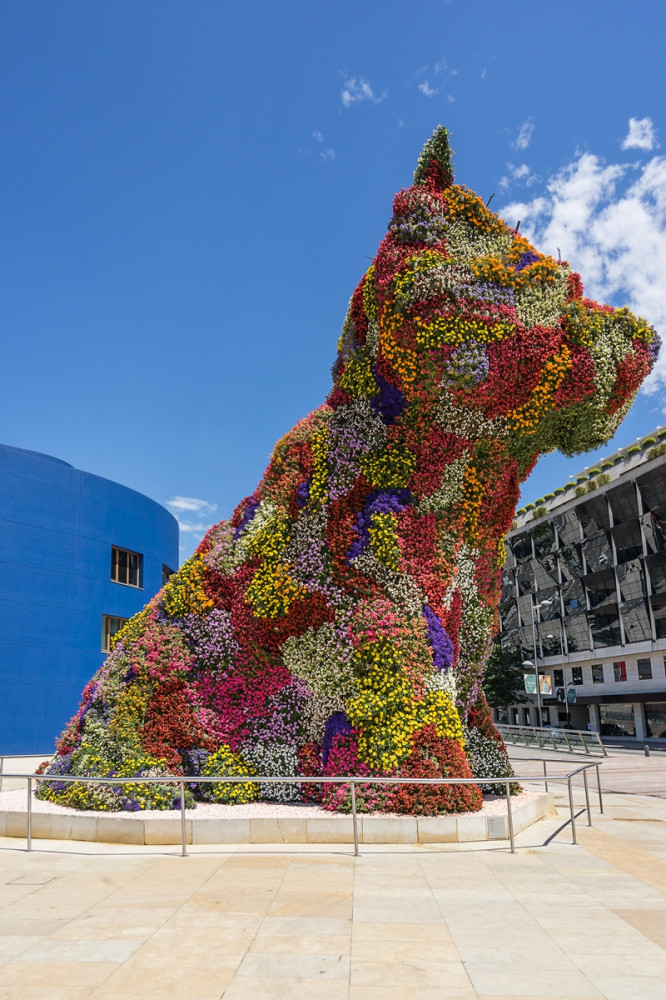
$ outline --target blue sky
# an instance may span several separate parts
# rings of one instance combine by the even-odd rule
[[[227,515],[260,479],[275,440],[324,399],[347,302],[385,230],[394,191],[409,185],[420,149],[439,122],[451,129],[456,179],[479,192],[547,252],[560,253],[581,271],[587,293],[616,305],[630,304],[666,334],[666,168],[666,138],[662,51],[666,14],[653,0],[498,4],[492,0],[334,3],[198,0],[24,0],[0,4],[0,130],[0,320],[3,336],[0,438],[4,443],[46,452],[171,504],[182,523],[182,557],[190,554],[207,525]],[[664,362],[605,453],[631,442],[664,421]],[[544,456],[522,492],[524,503],[544,494],[594,459]]]

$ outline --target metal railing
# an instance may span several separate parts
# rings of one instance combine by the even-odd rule
[[[9,776],[4,773],[5,767],[5,762],[21,761],[24,765],[29,761],[36,761],[40,763],[45,760],[51,760],[55,754],[51,749],[48,753],[42,754],[6,754],[0,755],[0,792],[4,788]]]
[[[583,752],[589,755],[599,754],[607,757],[607,752],[598,732],[569,730],[563,728],[549,727],[535,727],[511,725],[499,723],[496,727],[505,742],[515,745],[529,746],[568,752]]]
[[[48,780],[68,783],[127,784],[146,783],[173,784],[179,786],[182,857],[187,856],[186,841],[185,786],[190,783],[235,783],[344,784],[349,785],[351,794],[351,810],[353,829],[354,855],[359,856],[358,822],[356,800],[356,786],[372,784],[438,785],[491,784],[504,787],[507,809],[507,820],[511,854],[516,853],[511,797],[511,786],[518,783],[543,782],[547,793],[549,782],[566,782],[568,787],[569,810],[573,844],[577,844],[575,812],[573,800],[572,779],[582,771],[586,801],[587,825],[592,827],[592,819],[587,771],[596,767],[599,809],[603,814],[603,803],[599,769],[601,762],[585,763],[564,775],[547,775],[547,763],[544,759],[544,778],[534,775],[522,777],[516,775],[502,778],[421,778],[357,776],[282,777],[249,775],[241,776],[179,776],[169,775],[150,777],[117,777],[46,775],[6,774],[7,778],[21,778],[27,782],[27,814],[26,831],[27,851],[32,851],[32,808],[33,784]]]

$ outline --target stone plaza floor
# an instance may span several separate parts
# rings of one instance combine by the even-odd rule
[[[666,800],[650,796],[609,794],[602,817],[594,804],[593,827],[588,829],[582,810],[577,817],[578,846],[572,845],[564,794],[557,790],[558,815],[541,821],[517,836],[517,854],[510,855],[507,843],[363,846],[357,859],[345,845],[194,847],[186,859],[176,849],[36,840],[29,855],[22,840],[0,839],[0,1000],[113,1000],[125,997],[146,1000],[456,1000],[591,998],[614,1000],[664,1000],[666,978]],[[582,791],[576,789],[576,803],[582,807]]]

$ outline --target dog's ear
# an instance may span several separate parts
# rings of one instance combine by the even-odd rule
[[[451,157],[452,153],[449,142],[449,133],[445,127],[440,124],[426,144],[419,158],[414,177],[414,185],[433,187],[440,190],[450,187],[453,183],[454,179]]]

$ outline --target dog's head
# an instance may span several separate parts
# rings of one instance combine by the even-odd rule
[[[625,309],[615,309],[584,299],[581,279],[566,262],[538,253],[518,231],[493,214],[477,195],[453,182],[447,131],[440,127],[425,147],[416,169],[414,185],[395,196],[389,229],[372,264],[353,295],[340,339],[331,403],[366,395],[389,423],[413,404],[423,410],[443,429],[471,441],[500,439],[516,459],[518,476],[523,479],[540,453],[557,449],[572,454],[598,447],[612,436],[657,357],[660,341],[651,326]]]

